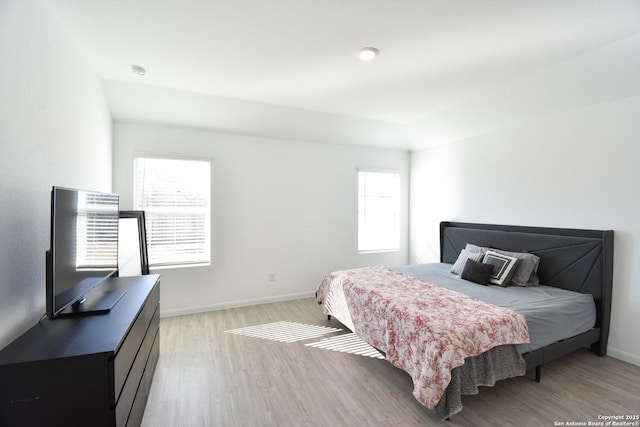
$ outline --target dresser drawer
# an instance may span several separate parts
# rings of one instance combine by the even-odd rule
[[[151,346],[149,358],[144,371],[143,377],[138,390],[136,394],[126,426],[129,427],[137,427],[141,424],[144,413],[145,406],[149,396],[152,381],[159,354],[159,332],[155,338]]]
[[[121,392],[139,350],[141,346],[159,302],[159,283],[154,288],[145,302],[127,335],[124,342],[115,357],[114,362],[114,403],[118,401]]]
[[[120,426],[124,426],[131,411],[132,405],[139,387],[145,388],[142,383],[143,377],[152,347],[157,333],[159,322],[159,305],[156,310],[142,344],[123,387],[116,405],[116,425]]]

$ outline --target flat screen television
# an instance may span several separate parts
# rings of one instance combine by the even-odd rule
[[[102,290],[98,286],[107,278],[118,274],[118,244],[119,198],[117,194],[58,187],[54,186],[51,193],[51,245],[46,254],[46,313],[50,320],[59,316],[108,313],[124,294],[122,291]]]

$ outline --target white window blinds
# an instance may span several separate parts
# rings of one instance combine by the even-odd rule
[[[358,252],[394,251],[399,249],[400,205],[400,174],[395,171],[373,171],[359,170],[358,178]]]
[[[136,157],[134,161],[134,209],[145,211],[149,266],[171,266],[210,263],[210,235],[211,217],[210,212],[211,176],[209,160],[191,160],[170,158]]]

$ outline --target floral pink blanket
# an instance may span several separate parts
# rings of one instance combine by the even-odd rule
[[[478,355],[498,345],[529,343],[529,338],[526,320],[523,315],[515,311],[486,303],[460,293],[442,288],[384,267],[368,267],[334,272],[328,275],[319,286],[317,296],[319,302],[329,302],[335,307],[325,307],[325,313],[334,315],[364,340],[385,353],[388,361],[407,372],[413,379],[415,398],[429,409],[433,409],[442,397],[451,379],[451,370],[464,364],[464,358]],[[331,312],[342,309],[348,309],[348,313]]]

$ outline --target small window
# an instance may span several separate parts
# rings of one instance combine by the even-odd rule
[[[400,204],[400,177],[398,171],[367,171],[359,170],[358,178],[358,252],[367,252],[395,251],[399,250]]]
[[[192,160],[172,158],[136,157],[134,161],[134,210],[145,210],[149,266],[153,267],[166,266],[201,265],[210,263],[210,238],[211,216],[210,212],[211,164],[210,160]]]

